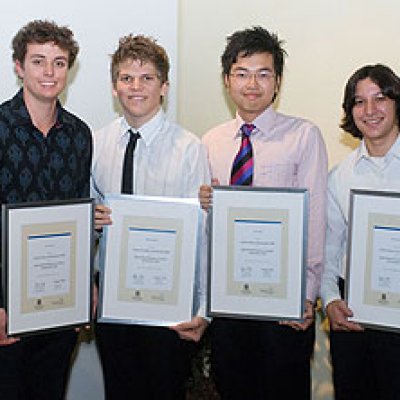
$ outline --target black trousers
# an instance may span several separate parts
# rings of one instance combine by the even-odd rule
[[[313,350],[315,335],[315,326],[313,325],[306,331],[298,331],[286,326],[282,326],[275,322],[264,322],[219,318],[215,318],[211,325],[212,355],[212,368],[217,388],[223,400],[263,400],[267,399],[276,400],[297,399],[306,400],[311,398],[311,383],[310,360]]]
[[[132,398],[139,400],[176,400],[185,399],[187,380],[191,372],[191,360],[197,348],[196,344],[180,339],[176,332],[166,328],[131,325],[103,324],[99,323],[96,327],[96,334],[97,344],[102,365],[105,385],[106,400],[119,400]]]
[[[32,337],[23,338],[18,342],[9,346],[0,346],[0,396],[1,400],[60,400],[64,398],[65,388],[68,376],[72,353],[76,344],[77,334],[72,330],[60,332],[36,335]]]
[[[330,340],[335,396],[336,400],[400,400],[400,334],[367,329],[363,332],[330,332]]]
[[[335,396],[335,400],[400,400],[400,334],[370,329],[360,332],[337,332],[330,330],[330,349],[332,361]],[[343,300],[344,293],[344,279],[338,278],[338,286]]]

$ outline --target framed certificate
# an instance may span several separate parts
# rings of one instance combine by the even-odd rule
[[[106,196],[105,203],[112,211],[112,224],[106,228],[100,245],[101,258],[99,315],[98,320],[104,322],[165,326],[191,320],[197,304],[194,287],[196,266],[199,261],[199,244],[202,214],[197,199],[187,199],[126,195]]]
[[[81,325],[91,321],[91,286],[93,251],[93,199],[81,199],[69,201],[53,201],[36,203],[6,204],[2,206],[2,262],[4,303],[8,318],[7,334],[11,336],[30,334],[41,331]]]
[[[307,247],[307,219],[308,193],[306,189],[259,188],[223,186],[214,187],[211,219],[209,256],[208,313],[212,316],[269,320],[301,320],[304,311],[306,251]]]
[[[353,311],[354,317],[350,320],[380,329],[400,329],[400,193],[359,190],[352,189],[350,195],[350,203],[348,237],[347,269],[346,276],[345,297],[349,307]]]

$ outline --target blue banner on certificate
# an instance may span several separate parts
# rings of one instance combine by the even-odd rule
[[[357,190],[353,189],[350,195],[350,207],[346,280],[346,299],[354,315],[351,320],[369,326],[381,329],[392,329],[396,330],[400,328],[400,194],[392,192]]]
[[[186,199],[127,195],[107,196],[105,202],[112,211],[112,225],[107,228],[101,243],[101,268],[99,322],[134,323],[154,325],[168,325],[189,320],[192,318],[196,302],[194,289],[196,266],[199,261],[199,245],[201,221],[202,217],[197,199]]]
[[[302,318],[305,294],[305,273],[307,218],[307,191],[303,189],[228,187],[219,186],[214,188],[211,221],[209,292],[208,312],[212,316],[260,319],[285,319],[298,320]]]

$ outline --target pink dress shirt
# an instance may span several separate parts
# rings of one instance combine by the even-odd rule
[[[253,186],[307,188],[310,196],[309,207],[308,253],[307,270],[307,299],[314,302],[319,292],[323,263],[325,237],[326,215],[327,157],[325,144],[318,128],[313,124],[300,118],[284,115],[277,112],[270,106],[252,122],[256,127],[251,136],[254,159],[254,167]],[[221,185],[229,185],[231,167],[241,142],[240,126],[245,122],[237,114],[236,118],[213,128],[203,136],[202,141],[207,149],[212,178],[218,179]]]

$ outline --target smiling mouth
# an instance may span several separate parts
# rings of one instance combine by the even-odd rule
[[[375,118],[371,119],[365,119],[363,120],[364,124],[371,125],[377,125],[383,121],[383,118]]]
[[[245,96],[245,97],[249,99],[256,99],[260,97],[260,95],[256,93],[248,93],[243,95]]]
[[[145,96],[142,96],[132,95],[127,97],[129,98],[127,99],[132,100],[141,101],[145,100]]]

